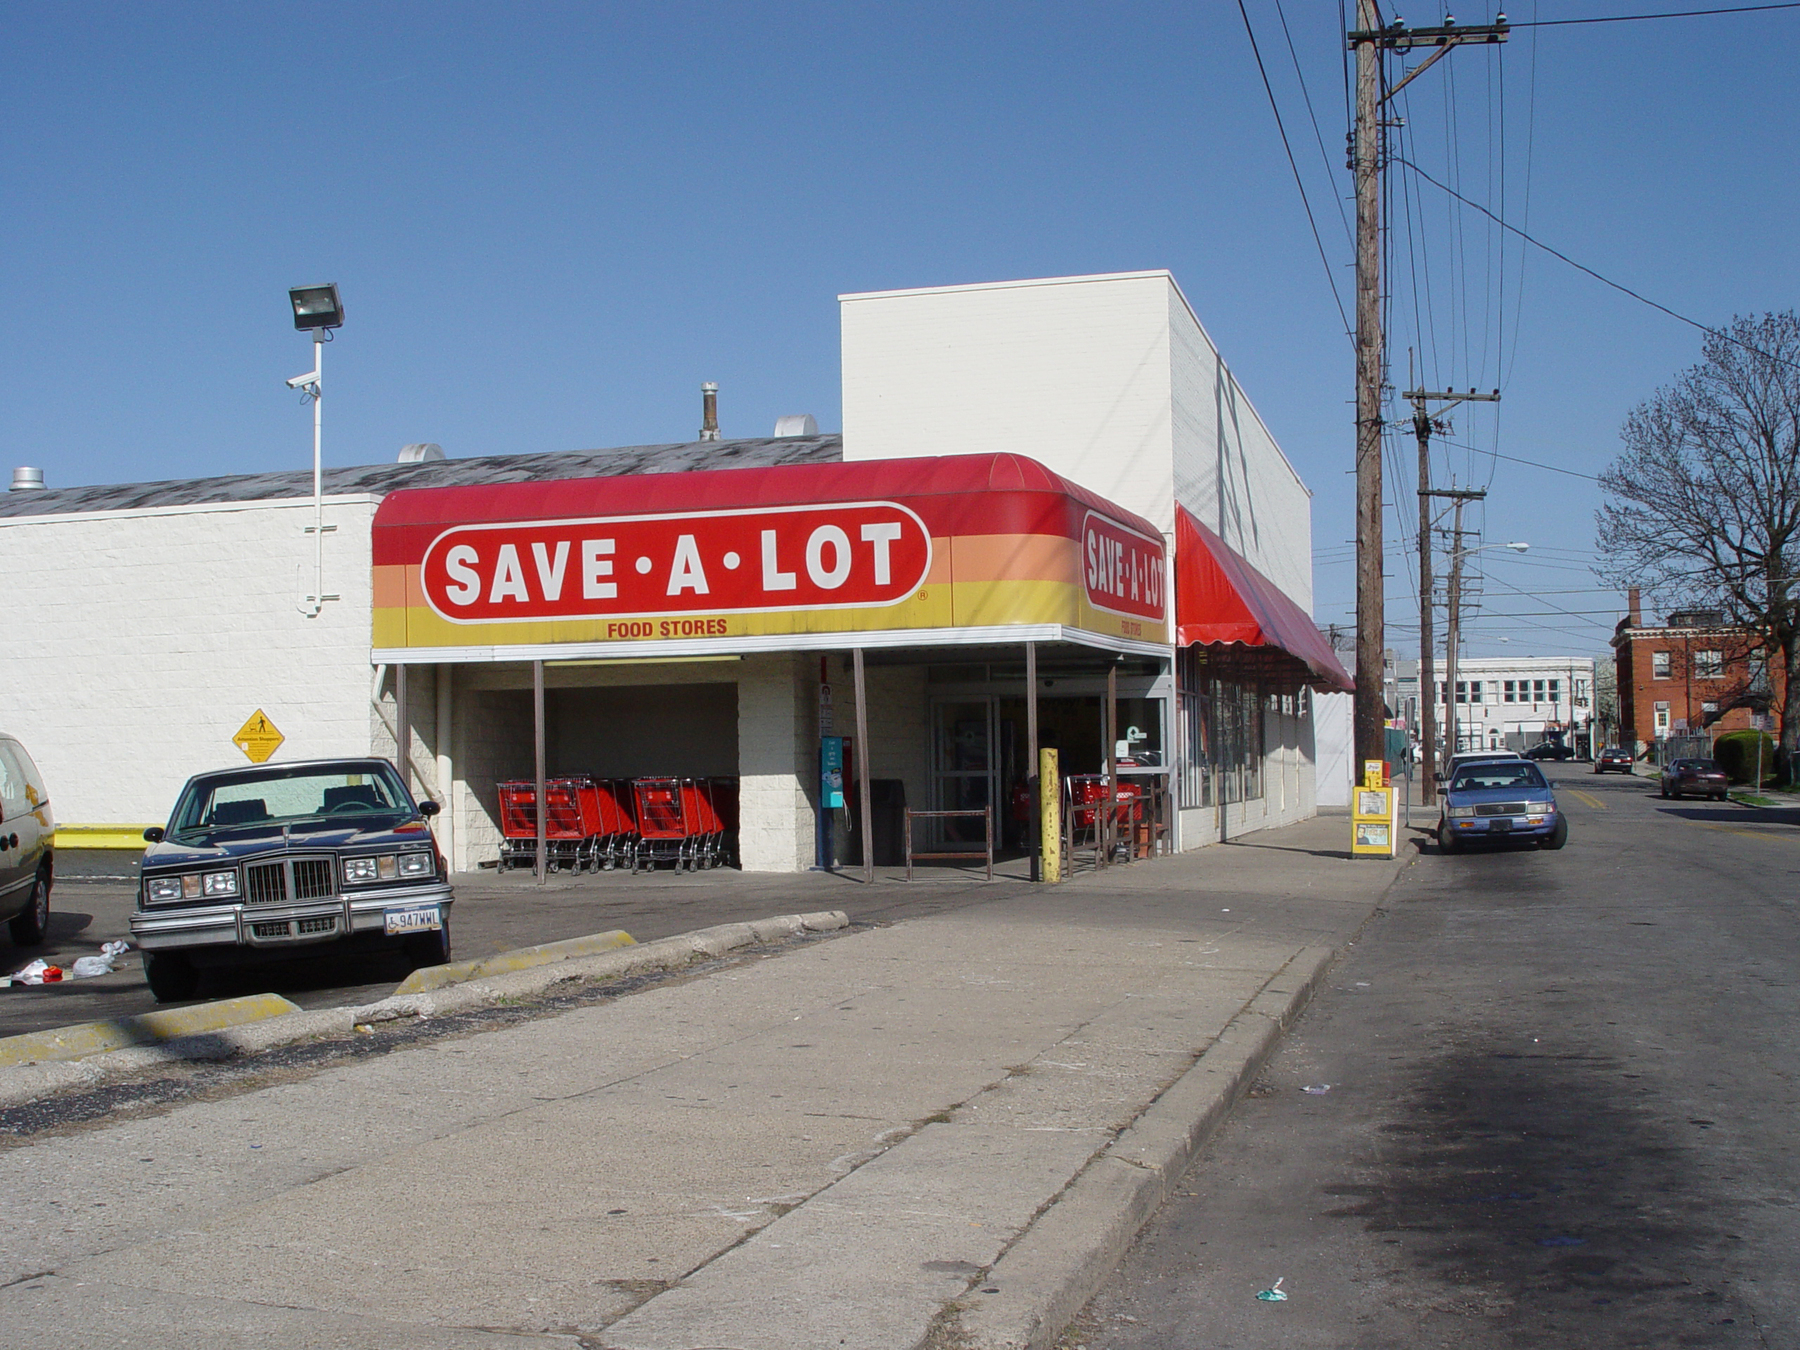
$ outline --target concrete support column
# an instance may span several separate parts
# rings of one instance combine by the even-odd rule
[[[443,664],[436,667],[435,721],[436,777],[438,796],[442,809],[435,823],[440,849],[452,867],[456,867],[458,830],[454,805],[455,761],[452,744],[454,727],[452,700],[454,666]]]
[[[789,873],[807,870],[813,862],[818,743],[816,658],[793,654],[749,655],[741,662],[738,686],[738,720],[740,792],[740,857],[744,870]]]

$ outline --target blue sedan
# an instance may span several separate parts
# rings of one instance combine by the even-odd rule
[[[1568,827],[1548,782],[1536,765],[1526,760],[1473,762],[1458,767],[1443,791],[1443,811],[1437,837],[1443,851],[1454,852],[1471,842],[1529,842],[1543,848],[1560,849],[1567,843]]]

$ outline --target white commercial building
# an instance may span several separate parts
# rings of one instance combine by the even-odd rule
[[[1525,750],[1545,740],[1560,741],[1584,754],[1591,753],[1595,661],[1591,658],[1569,657],[1463,658],[1458,663],[1455,675],[1456,750]],[[1415,732],[1419,725],[1418,661],[1400,661],[1396,667],[1396,709]],[[1449,692],[1442,663],[1437,664],[1436,714],[1439,739],[1448,743]]]
[[[1112,757],[1166,803],[1167,840],[1183,848],[1311,815],[1315,796],[1310,690],[1347,683],[1311,623],[1310,498],[1166,272],[843,296],[844,435],[703,441],[610,451],[441,460],[326,471],[324,606],[313,615],[310,474],[280,474],[12,493],[0,500],[0,561],[33,584],[15,591],[0,666],[0,727],[23,739],[49,779],[64,842],[119,840],[163,817],[185,777],[237,759],[235,740],[259,716],[281,737],[278,758],[407,751],[411,782],[446,805],[439,829],[458,871],[492,861],[500,841],[499,781],[530,777],[540,735],[551,775],[704,777],[731,784],[742,865],[758,870],[803,870],[855,829],[821,772],[821,735],[856,738],[852,653],[865,665],[867,755],[847,746],[852,789],[865,768],[879,801],[993,811],[1001,834],[1018,841],[1017,792],[1033,775],[1029,728],[1061,753],[1063,774],[1101,774]]]

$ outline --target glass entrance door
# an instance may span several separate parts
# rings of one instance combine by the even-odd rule
[[[980,810],[987,806],[995,809],[994,827],[997,837],[1001,823],[998,808],[998,758],[996,754],[997,697],[991,696],[970,696],[933,700],[933,808],[939,810]],[[933,822],[940,828],[932,832],[935,842],[953,847],[965,843],[979,850],[985,837],[981,819],[953,819]]]

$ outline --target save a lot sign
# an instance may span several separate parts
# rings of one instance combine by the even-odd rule
[[[1166,632],[1164,545],[1152,527],[1029,461],[1011,455],[820,465],[401,491],[385,499],[374,523],[376,649],[680,642],[790,633],[901,631],[1054,623],[1111,636],[1162,642]]]

